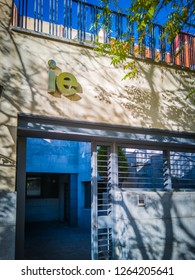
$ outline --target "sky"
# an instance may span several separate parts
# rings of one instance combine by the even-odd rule
[[[162,9],[162,11],[160,11],[158,15],[157,20],[155,23],[162,25],[167,21],[167,17],[170,12],[170,8],[171,9],[168,5],[166,8]],[[125,9],[129,7],[129,4],[131,0],[118,0],[119,6],[120,8],[125,10]],[[101,0],[82,0],[96,5],[99,5],[100,1]],[[195,28],[192,28],[192,27],[188,30],[184,30],[190,32],[194,34],[195,34]],[[112,4],[111,9],[114,9],[114,7]],[[159,1],[160,3],[160,0]]]

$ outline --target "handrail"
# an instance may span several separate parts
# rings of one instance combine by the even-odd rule
[[[32,1],[24,0],[13,0],[13,25],[25,29],[32,30],[36,32],[64,38],[71,41],[75,41],[79,43],[89,44],[93,46],[96,42],[104,43],[108,43],[112,37],[118,40],[124,40],[131,39],[130,54],[140,58],[153,60],[190,69],[195,71],[195,35],[184,32],[180,32],[175,38],[172,43],[169,43],[166,37],[161,35],[165,33],[163,27],[158,24],[153,24],[151,28],[146,27],[147,32],[140,42],[140,35],[138,31],[138,27],[136,22],[130,22],[127,15],[114,11],[110,11],[110,16],[107,20],[107,24],[105,24],[105,18],[103,12],[103,8],[80,0],[36,0]]]

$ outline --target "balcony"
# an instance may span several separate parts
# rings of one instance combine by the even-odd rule
[[[109,43],[110,39],[114,38],[118,40],[124,40],[131,39],[130,55],[140,58],[178,66],[184,68],[195,70],[195,35],[183,32],[178,34],[172,43],[168,42],[167,38],[162,36],[164,31],[162,26],[153,23],[152,29],[147,27],[145,35],[141,42],[136,22],[131,23],[126,15],[112,11],[110,15],[110,27],[108,32],[104,27],[104,22],[103,9],[98,6],[90,4],[80,0],[34,0],[30,1],[26,0],[13,0],[13,26],[23,30],[27,30],[42,34],[46,34],[53,37],[53,36],[84,45],[94,46],[96,42],[105,43]]]

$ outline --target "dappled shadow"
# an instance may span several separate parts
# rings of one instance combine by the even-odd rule
[[[0,101],[0,122],[1,126],[0,153],[14,162],[16,161],[16,141],[8,127],[14,127],[16,137],[17,119],[18,113],[48,116],[98,122],[121,124],[132,126],[159,128],[184,131],[194,131],[195,122],[194,115],[195,104],[189,100],[184,99],[192,85],[191,83],[195,76],[194,73],[152,63],[137,60],[139,75],[133,80],[121,81],[124,74],[122,68],[113,68],[108,57],[96,57],[92,49],[74,45],[58,40],[46,38],[38,34],[31,34],[13,30],[11,24],[11,1],[0,1],[0,26],[1,50],[2,58],[0,62],[1,70],[1,85],[4,89]],[[155,258],[169,259],[173,258],[174,245],[176,241],[171,215],[172,207],[172,196],[165,194],[160,197],[156,208],[155,219],[146,218],[144,226],[140,222],[140,215],[135,220],[134,212],[124,200],[116,203],[116,207],[120,206],[124,213],[125,217],[120,217],[120,221],[124,222],[120,235],[127,238],[118,240],[119,252],[119,258],[141,258],[146,259]],[[47,61],[52,58],[56,60],[60,68],[73,74],[77,77],[82,89],[82,97],[75,96],[70,98],[64,97],[58,98],[47,93],[48,81],[48,70]],[[2,166],[1,171],[1,188],[15,190],[15,166]],[[189,240],[194,240],[193,234],[181,218],[177,217],[182,231],[188,236]],[[0,213],[0,218],[4,219],[13,205],[11,200],[2,206]],[[146,215],[153,206],[152,199],[146,209],[142,208]],[[35,129],[48,129],[43,125],[35,124]],[[194,245],[188,241],[188,249],[194,252]],[[122,135],[112,131],[113,138]],[[187,248],[183,254],[181,250],[181,257],[186,254]],[[168,195],[168,205],[164,203]],[[132,133],[135,141],[137,135]],[[90,135],[95,135],[93,130]],[[151,234],[147,231],[150,227]],[[156,245],[152,245],[155,239]],[[158,218],[159,224],[155,223]]]
[[[194,242],[195,238],[193,228],[193,224],[189,225],[187,221],[189,217],[185,214],[183,214],[183,219],[181,219],[181,213],[175,210],[177,207],[184,212],[190,211],[190,205],[186,207],[185,198],[180,197],[179,201],[176,194],[169,192],[144,192],[145,196],[145,207],[138,207],[138,201],[139,193],[128,190],[123,190],[120,201],[115,201],[116,220],[116,224],[114,228],[114,235],[116,239],[117,253],[117,259],[149,259],[153,260],[158,259],[168,260],[175,259],[195,259],[195,253]],[[188,210],[184,210],[185,206]]]
[[[137,66],[139,73],[133,80],[125,81],[115,80],[117,90],[113,92],[109,91],[104,88],[104,90],[100,87],[96,87],[97,93],[96,98],[105,103],[111,105],[115,102],[119,103],[128,116],[129,120],[140,126],[146,127],[160,128],[181,131],[193,131],[194,125],[193,117],[195,104],[193,100],[186,100],[186,96],[189,91],[193,87],[192,82],[195,76],[192,72],[188,72],[183,70],[177,70],[166,66],[150,64],[150,63],[137,62]]]
[[[132,214],[128,207],[124,201],[124,200],[123,196],[121,201],[117,203],[121,207],[122,207],[125,213],[126,217],[122,216],[122,222],[123,220],[124,224],[125,225],[121,225],[122,229],[120,236],[120,237],[125,236],[126,238],[119,239],[118,238],[116,242],[118,247],[119,254],[119,258],[126,259],[134,259],[135,255],[134,250],[135,250],[139,249],[141,256],[142,259],[148,260],[149,256],[143,240],[142,233],[139,228],[135,219],[134,219]],[[129,222],[130,224],[133,229],[133,236],[128,236],[131,231],[128,225]],[[114,229],[116,235],[118,235],[118,230]],[[124,220],[124,218],[128,220],[127,225]],[[135,236],[135,239],[132,237]]]
[[[4,43],[2,47],[2,52],[8,61],[13,61],[9,64],[3,62],[2,67],[3,71],[2,84],[5,89],[2,96],[5,104],[9,104],[11,110],[7,110],[7,106],[3,105],[1,109],[3,115],[4,123],[12,121],[16,122],[17,112],[28,113],[42,115],[66,117],[76,119],[123,124],[146,127],[162,128],[178,130],[193,130],[194,123],[193,119],[194,105],[185,99],[185,95],[188,91],[190,87],[190,81],[194,78],[191,72],[180,71],[166,66],[137,60],[137,66],[140,74],[133,80],[120,81],[124,75],[122,68],[113,68],[108,57],[97,57],[94,51],[88,47],[65,43],[65,42],[47,38],[36,33],[25,33],[13,31],[10,27],[11,20],[9,15],[9,23],[2,23],[0,32]],[[82,88],[82,95],[66,97],[53,96],[47,93],[48,68],[47,63],[50,58],[55,59],[59,68],[74,74]]]
[[[1,221],[4,220],[4,224],[12,224],[15,219],[15,208],[16,198],[14,193],[12,193],[5,191],[0,191],[0,201],[1,199],[0,208],[0,217]]]
[[[5,191],[0,191],[0,225],[1,223],[0,232],[0,249],[1,247],[0,254],[0,259],[12,259],[14,258],[15,238],[15,222],[16,202],[16,194],[14,193],[9,192]]]
[[[165,232],[165,237],[164,251],[162,257],[163,260],[168,260],[172,259],[173,255],[173,247],[174,239],[173,226],[171,214],[172,204],[172,193],[165,193],[161,195],[159,194],[160,201],[163,209],[163,213],[162,218],[164,222]]]
[[[177,217],[177,221],[179,230],[176,232],[176,236],[175,239],[180,246],[178,246],[178,253],[179,259],[195,259],[195,242],[194,229],[193,222],[194,218],[193,216],[193,212],[192,212],[192,216],[188,214],[187,216],[186,213],[186,209],[190,209],[192,211],[187,210],[189,212],[193,211],[194,207],[194,203],[193,196],[194,198],[194,193],[188,196],[192,198],[186,200],[186,199],[182,201],[182,197],[178,202],[173,205],[173,208]],[[182,214],[181,207],[182,203],[183,205],[183,212]],[[185,248],[185,251],[181,250],[181,248]]]

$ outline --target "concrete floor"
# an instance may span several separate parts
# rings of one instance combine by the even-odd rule
[[[40,222],[38,223],[32,223],[26,224],[25,235],[25,259],[30,260],[91,260],[91,233],[90,229],[85,229],[77,227],[71,227],[64,223],[58,222]]]

